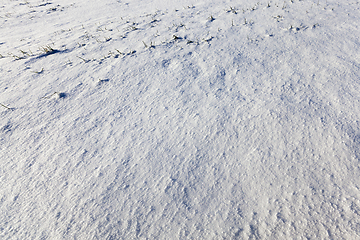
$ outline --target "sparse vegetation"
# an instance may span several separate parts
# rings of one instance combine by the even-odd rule
[[[32,0],[4,0],[0,7],[3,36],[0,41],[0,117],[0,139],[3,162],[0,179],[4,190],[0,208],[2,212],[1,236],[6,239],[91,238],[198,239],[206,238],[233,239],[286,239],[299,238],[340,239],[344,236],[356,240],[360,203],[356,197],[359,189],[355,176],[359,175],[356,166],[360,157],[359,115],[356,108],[359,84],[356,78],[360,72],[357,65],[359,32],[357,32],[358,3],[340,3],[335,13],[330,11],[335,3],[315,0],[302,1],[298,0],[220,1],[196,2],[196,7],[183,6],[177,2],[161,7],[169,11],[155,10],[147,1],[78,1],[74,12],[55,6],[60,1]]]
[[[0,104],[1,106],[9,110],[11,110],[13,109],[1,103]]]
[[[175,35],[173,35],[172,39],[173,37],[173,40],[180,40],[181,38]]]
[[[77,56],[78,58],[82,60],[86,63],[90,61],[91,60],[87,60],[79,56]]]
[[[57,50],[56,50],[49,45],[45,45],[47,46],[43,46],[39,48],[42,53],[46,55],[49,55],[57,52]]]
[[[55,92],[46,96],[42,97],[42,99],[49,99],[53,97],[58,98],[65,98],[67,94],[62,92]]]
[[[155,48],[155,46],[153,42],[149,42],[151,43],[148,45],[143,41],[142,41],[146,49],[147,48]]]
[[[112,26],[108,23],[104,24],[96,23],[92,30],[82,24],[79,28],[80,29],[85,32],[81,41],[77,42],[78,48],[87,47],[91,47],[92,43],[88,41],[93,38],[97,44],[102,44],[113,40],[126,39],[128,34],[132,31],[137,30],[145,30],[151,28],[157,27],[161,21],[161,13],[159,11],[154,14],[147,14],[146,17],[150,17],[150,21],[135,21],[130,19],[125,20],[121,17],[127,25],[124,29],[125,31],[119,36],[109,35],[109,33],[113,32],[112,29],[117,29],[117,32],[121,32],[120,26]],[[172,37],[170,41],[176,41],[180,43],[185,39],[187,44],[196,43],[192,40],[187,40],[187,37],[180,37],[177,33],[181,27],[186,31],[188,30],[185,25],[187,23],[183,22],[177,23],[172,23],[172,26],[168,28],[172,33]],[[28,58],[35,55],[31,51],[27,51],[20,49],[20,54],[9,54],[13,59],[18,60]],[[230,27],[234,27],[236,22],[243,18],[243,25],[251,26],[255,22],[247,17],[249,16],[239,16],[239,18],[233,19],[230,20]],[[39,48],[42,55],[49,55],[58,52],[53,46],[55,44],[49,44]],[[127,53],[120,52],[119,50],[115,49],[118,54],[113,53],[103,55],[98,59],[102,60],[106,59],[110,56],[114,56],[115,59],[120,55],[125,56],[133,54],[137,51],[131,50]],[[246,8],[242,8],[243,12],[254,11],[262,8],[258,8],[262,3],[258,2]],[[155,42],[151,41],[142,40],[142,43],[146,49],[155,48]],[[230,7],[223,9],[228,13],[238,14],[237,8],[242,9],[237,6],[228,6]],[[69,28],[56,33],[61,35],[61,32],[75,32],[76,28]],[[273,18],[278,22],[283,21],[284,17],[282,15],[278,15]],[[85,63],[89,62],[90,60],[78,54],[77,57]],[[288,29],[296,31],[303,29],[302,26],[298,27],[297,28],[291,25]],[[208,17],[208,21],[213,22],[217,17],[212,14]],[[204,38],[199,42],[210,42],[214,37]],[[272,1],[268,1],[263,3],[267,8],[271,8]],[[157,31],[152,35],[155,37],[160,37],[159,29],[154,29]],[[178,10],[178,12],[193,8],[195,6],[184,6],[184,10]],[[284,1],[281,6],[283,10],[288,7],[287,3]],[[160,39],[160,43],[168,43],[170,40]],[[311,28],[315,28],[319,24],[314,24]],[[73,63],[69,60],[66,64],[70,65]],[[274,1],[274,4],[279,7],[279,3]],[[220,28],[217,26],[217,32],[220,32]],[[0,54],[0,58],[4,58],[4,56]],[[295,1],[290,0],[292,4]],[[39,71],[35,73],[40,73],[43,71]],[[151,25],[147,24],[150,22]]]
[[[42,70],[36,71],[31,71],[34,73],[40,74],[44,72],[44,68],[40,69]]]

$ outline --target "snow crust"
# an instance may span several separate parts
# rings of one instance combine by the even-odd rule
[[[0,239],[360,239],[360,28],[360,2],[349,0],[223,1],[111,0],[52,0],[1,0],[0,8]]]

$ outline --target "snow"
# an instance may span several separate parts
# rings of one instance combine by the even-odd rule
[[[0,4],[0,180],[0,239],[360,239],[360,32],[360,2],[327,0],[259,1],[202,1],[132,0],[75,1],[65,0],[3,0]]]

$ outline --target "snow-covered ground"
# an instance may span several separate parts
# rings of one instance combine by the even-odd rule
[[[0,6],[0,239],[360,239],[360,2],[356,0],[247,0],[239,1],[101,0],[1,0]]]

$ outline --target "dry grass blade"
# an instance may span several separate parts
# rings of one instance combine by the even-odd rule
[[[55,92],[47,96],[41,97],[44,99],[49,99],[54,96],[56,98],[65,98],[67,94],[62,92]]]
[[[59,52],[59,51],[53,48],[49,45],[47,45],[40,48],[40,50],[44,53],[41,55],[45,56],[53,54]]]
[[[11,110],[13,109],[1,103],[0,104],[0,105],[9,110]]]

